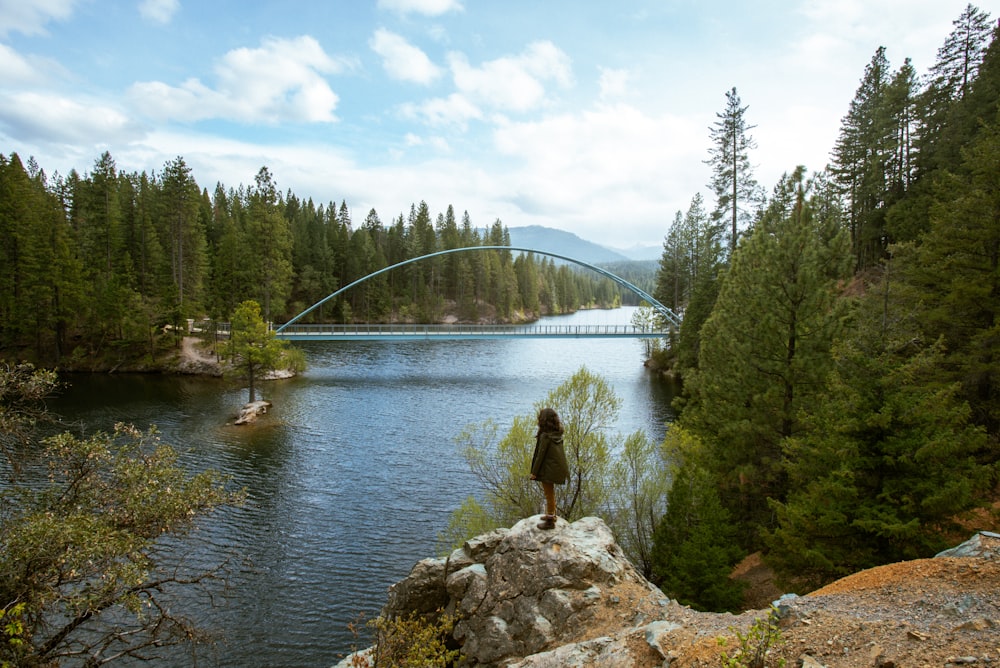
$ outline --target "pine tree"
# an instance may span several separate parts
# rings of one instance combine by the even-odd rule
[[[688,245],[685,238],[684,218],[681,212],[677,210],[675,217],[663,242],[663,248],[659,261],[656,287],[654,293],[655,298],[676,312],[682,310],[688,291],[687,281],[689,273],[687,267],[689,260]]]
[[[280,198],[269,170],[265,167],[260,170],[255,178],[255,186],[249,194],[245,229],[246,251],[242,257],[250,269],[248,275],[253,296],[261,306],[265,320],[270,322],[275,315],[282,313],[291,291],[292,267],[292,239],[290,226],[281,211]]]
[[[920,317],[926,335],[932,339],[943,336],[948,352],[944,372],[962,383],[963,393],[972,406],[974,421],[995,437],[1000,435],[1000,373],[996,370],[1000,355],[1000,124],[984,127],[971,146],[966,149],[964,169],[939,180],[935,204],[931,210],[931,229],[907,259],[904,269],[907,280],[920,297]]]
[[[922,210],[918,175],[921,158],[919,151],[923,129],[921,118],[922,95],[919,90],[919,84],[912,63],[908,58],[888,84],[884,101],[886,109],[885,114],[891,126],[891,134],[887,133],[885,174],[886,194],[885,232],[888,243],[906,242],[918,238],[926,229],[926,210]]]
[[[886,97],[890,74],[884,47],[879,47],[866,69],[861,82],[847,114],[842,121],[841,131],[834,149],[832,173],[846,201],[847,214],[856,269],[860,270],[877,264],[884,256],[888,241],[884,227],[886,199],[886,163],[894,153],[890,139],[894,131],[894,125],[887,113]]]
[[[736,530],[729,514],[720,501],[717,489],[706,471],[690,464],[681,466],[675,473],[667,499],[667,510],[657,526],[653,541],[653,574],[663,592],[680,603],[704,611],[737,611],[741,608],[743,586],[729,577],[734,565],[743,555],[736,541]]]
[[[161,180],[160,214],[162,227],[170,257],[170,274],[177,300],[177,307],[183,317],[192,317],[200,312],[204,277],[207,270],[205,231],[200,216],[201,197],[198,186],[183,158],[178,157],[165,165]]]
[[[937,52],[937,60],[927,73],[929,80],[925,94],[924,134],[928,144],[936,143],[940,132],[946,123],[950,109],[954,103],[964,98],[971,88],[986,52],[993,28],[989,14],[969,3],[953,24],[954,28]]]
[[[247,296],[247,286],[251,285],[249,273],[250,267],[243,257],[248,244],[240,227],[238,219],[238,212],[233,211],[239,200],[235,193],[227,194],[220,185],[216,190],[213,200],[213,229],[211,237],[215,239],[212,249],[209,312],[215,319],[222,320],[235,310],[238,304]]]
[[[938,51],[937,60],[930,70],[924,91],[919,94],[917,107],[919,124],[916,140],[915,181],[906,198],[890,212],[890,224],[897,241],[915,240],[929,228],[930,206],[934,199],[935,184],[942,170],[957,170],[962,162],[961,148],[974,136],[982,122],[992,122],[993,116],[987,109],[995,107],[1000,91],[994,89],[979,95],[976,101],[969,100],[990,51],[996,48],[996,40],[991,41],[991,21],[988,15],[970,4],[953,24],[955,28]]]
[[[985,432],[971,425],[969,405],[959,397],[958,384],[942,379],[943,346],[941,341],[926,345],[912,317],[910,305],[896,294],[902,286],[890,284],[890,268],[887,264],[880,283],[869,285],[853,311],[850,329],[834,348],[835,367],[827,390],[808,407],[802,434],[786,441],[785,450],[791,493],[785,503],[774,502],[779,524],[768,537],[771,564],[807,590],[848,574],[885,563],[931,556],[947,546],[947,531],[956,529],[955,518],[975,505],[990,482],[990,469],[974,460],[985,444]]]
[[[927,153],[928,160],[921,162],[921,168],[952,171],[960,170],[965,159],[963,148],[974,139],[984,124],[991,125],[995,123],[1000,97],[1000,29],[990,32],[990,15],[977,12],[966,21],[979,28],[964,34],[961,43],[967,45],[963,52],[968,54],[969,62],[962,68],[969,70],[956,80],[963,82],[957,89],[943,91],[946,101],[942,106],[944,110],[935,116],[928,116],[926,120],[927,127],[921,130],[929,139],[921,149]],[[933,81],[928,88],[928,96],[937,90]],[[933,106],[927,113],[933,112]]]
[[[518,288],[521,302],[526,311],[538,315],[540,310],[539,293],[539,277],[535,260],[533,253],[519,255],[514,261],[514,269],[517,276]]]
[[[436,225],[436,232],[441,250],[447,250],[461,248],[460,234],[452,205],[449,205],[445,214],[439,214]],[[446,299],[455,300],[459,291],[458,280],[458,266],[460,254],[449,254],[441,258],[441,270],[443,275],[442,286],[442,292]]]
[[[836,294],[838,283],[847,276],[849,257],[839,215],[828,207],[829,195],[814,191],[815,182],[807,182],[801,167],[777,186],[771,202],[751,234],[741,243],[721,281],[718,299],[701,333],[699,367],[687,381],[691,403],[683,410],[681,421],[705,441],[711,452],[709,468],[722,485],[723,501],[745,533],[740,538],[747,547],[755,543],[754,528],[770,522],[767,498],[783,499],[787,489],[782,468],[781,442],[798,431],[798,412],[813,400],[830,366],[830,347],[839,324]]]
[[[756,126],[748,124],[745,116],[748,106],[741,106],[741,101],[735,87],[726,93],[727,104],[724,112],[716,114],[718,119],[710,130],[710,137],[713,145],[709,152],[711,158],[705,162],[712,167],[713,175],[710,186],[717,198],[716,207],[712,214],[712,221],[724,224],[728,221],[731,228],[729,247],[730,255],[734,252],[740,227],[746,227],[752,219],[761,201],[759,187],[754,178],[749,156],[750,151],[757,148],[756,143],[748,132]]]
[[[260,306],[252,300],[247,300],[239,305],[231,316],[231,331],[227,351],[233,363],[233,369],[247,384],[250,403],[256,402],[256,383],[270,371],[277,369],[282,363],[290,360],[286,355],[287,342],[277,339],[262,317]]]
[[[886,121],[888,128],[886,135],[886,145],[885,182],[888,191],[887,206],[904,196],[915,175],[915,159],[918,128],[917,102],[919,87],[916,72],[908,57],[902,66],[892,77],[887,86],[884,101]]]
[[[718,274],[723,261],[722,238],[724,228],[711,220],[704,210],[701,195],[697,194],[692,198],[689,210],[682,216],[679,211],[664,242],[664,250],[660,260],[654,297],[675,311],[685,313],[676,345],[677,366],[681,369],[697,367],[697,354],[701,329],[714,303]]]
[[[77,317],[80,303],[80,268],[71,248],[71,235],[60,201],[46,189],[45,174],[35,166],[26,171],[15,152],[8,161],[0,155],[0,281],[6,288],[0,292],[0,346],[32,346],[39,360],[58,359],[66,350],[68,329]]]
[[[119,183],[116,164],[109,152],[105,152],[95,163],[94,170],[87,178],[73,181],[71,213],[77,232],[77,252],[84,274],[86,297],[84,304],[88,314],[84,317],[86,338],[95,344],[95,351],[111,340],[121,340],[123,336],[123,324],[130,302],[121,211],[119,200]]]

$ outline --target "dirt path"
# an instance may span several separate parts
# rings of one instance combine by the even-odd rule
[[[202,347],[202,340],[197,337],[183,337],[178,368],[181,373],[204,374],[217,376],[222,375],[223,368],[216,359],[215,355]]]
[[[215,364],[216,360],[215,355],[207,351],[202,350],[200,345],[201,341],[198,337],[184,337],[182,341],[182,356],[184,360],[194,363],[208,363]]]

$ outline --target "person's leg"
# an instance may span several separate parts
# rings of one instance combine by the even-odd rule
[[[556,513],[556,500],[554,483],[545,481],[542,482],[546,503],[546,514],[554,516]]]

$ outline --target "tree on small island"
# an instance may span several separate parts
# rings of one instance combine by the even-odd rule
[[[262,317],[260,305],[256,301],[248,300],[241,303],[236,309],[232,317],[228,354],[232,363],[233,374],[245,380],[249,389],[249,403],[256,402],[256,382],[267,374],[278,369],[287,369],[300,372],[304,367],[304,359],[300,351],[288,347],[287,342],[277,339]]]

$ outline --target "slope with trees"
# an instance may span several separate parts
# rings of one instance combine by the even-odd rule
[[[677,301],[684,314],[680,340],[697,346],[679,346],[671,361],[685,381],[679,416],[667,436],[677,484],[710,486],[719,496],[724,514],[713,507],[711,493],[700,500],[676,487],[670,497],[682,507],[667,512],[657,530],[654,554],[670,587],[698,605],[723,605],[705,573],[726,571],[699,558],[700,526],[737,527],[735,540],[742,550],[759,550],[791,589],[809,588],[857,570],[897,560],[928,556],[963,535],[961,527],[998,528],[994,504],[1000,476],[1000,385],[996,372],[1000,281],[1000,41],[988,15],[970,4],[956,21],[927,76],[920,78],[909,59],[895,71],[880,47],[865,70],[832,152],[830,168],[808,178],[802,168],[784,179],[729,258],[709,278],[700,303],[684,264],[692,254],[679,249],[686,223],[680,213],[665,241],[657,296]]]

